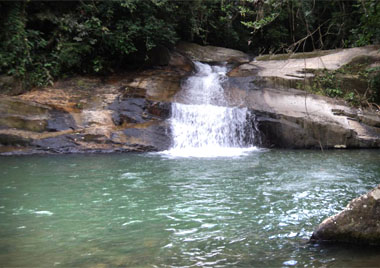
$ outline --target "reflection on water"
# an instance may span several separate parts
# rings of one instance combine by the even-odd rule
[[[156,154],[43,156],[0,158],[0,266],[65,267],[69,266],[92,267],[118,266],[127,267],[209,267],[303,266],[316,267],[325,266],[376,266],[380,261],[378,250],[312,245],[307,242],[312,230],[322,219],[339,211],[352,199],[379,183],[380,171],[380,151],[328,151],[324,153],[312,151],[253,151],[247,155],[233,158],[169,158]]]

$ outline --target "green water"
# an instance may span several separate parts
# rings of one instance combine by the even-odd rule
[[[353,198],[365,192],[380,182],[380,151],[375,151],[287,151],[272,150],[249,153],[249,155],[233,158],[170,158],[156,154],[74,155],[48,156],[0,157],[0,266],[69,267],[251,267],[265,266],[276,267],[295,265],[305,267],[379,266],[380,260],[379,249],[353,248],[338,246],[310,245],[307,241],[313,229],[322,219],[339,211]]]

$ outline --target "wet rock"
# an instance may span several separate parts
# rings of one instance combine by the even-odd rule
[[[157,123],[145,125],[140,125],[133,128],[127,128],[122,132],[128,137],[127,139],[128,143],[132,146],[137,146],[144,147],[150,151],[160,151],[165,150],[169,148],[171,144],[171,140],[170,127],[166,122]]]
[[[177,52],[170,52],[169,58],[165,58],[161,66],[134,72],[119,74],[102,80],[97,78],[77,77],[58,81],[51,87],[33,90],[18,96],[11,97],[5,96],[0,98],[0,154],[65,153],[152,151],[167,149],[170,145],[170,133],[168,125],[165,121],[170,115],[170,102],[175,94],[180,90],[182,79],[191,73],[194,67],[192,63],[188,58]]]
[[[181,42],[175,47],[178,51],[184,54],[191,59],[195,61],[198,61],[211,63],[218,62],[237,63],[241,64],[242,63],[246,63],[250,61],[248,55],[240,51],[226,48],[211,46],[203,46],[193,43]]]
[[[311,238],[312,241],[317,241],[340,242],[358,244],[380,245],[380,185],[369,192],[351,201],[343,211],[336,215],[325,219],[315,230]]]
[[[0,144],[3,145],[10,146],[8,145],[17,146],[25,146],[30,144],[30,139],[27,137],[23,137],[19,135],[11,133],[0,133]]]
[[[31,144],[32,146],[36,147],[41,150],[50,152],[59,153],[70,153],[74,151],[77,145],[74,141],[74,136],[70,135],[60,135],[62,136],[53,137],[42,139],[37,139],[32,141]]]
[[[49,131],[61,131],[69,129],[74,129],[76,128],[76,124],[74,118],[68,113],[63,111],[51,110],[49,114],[49,118],[47,121],[46,130]]]
[[[169,115],[170,111],[170,104],[166,103],[150,101],[144,98],[128,98],[122,96],[109,106],[110,110],[114,111],[112,116],[113,122],[117,125],[129,124],[134,123],[142,123],[153,120],[158,120],[167,119]]]

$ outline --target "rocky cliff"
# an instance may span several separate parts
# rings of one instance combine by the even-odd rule
[[[247,107],[256,114],[259,129],[262,135],[263,146],[293,148],[380,148],[380,120],[379,111],[363,110],[349,107],[342,101],[315,95],[293,88],[294,82],[312,80],[313,74],[304,70],[323,68],[333,69],[348,63],[359,54],[373,57],[375,62],[380,58],[378,49],[372,47],[324,52],[322,56],[310,56],[306,59],[289,59],[253,61],[244,53],[228,49],[212,47],[204,47],[194,44],[180,43],[175,51],[157,51],[160,60],[155,68],[115,75],[106,79],[77,77],[56,82],[53,86],[35,90],[16,96],[0,95],[0,154],[56,153],[134,151],[158,151],[170,148],[171,138],[168,122],[171,104],[175,95],[181,88],[181,82],[193,72],[193,65],[190,59],[212,63],[227,63],[234,67],[229,73],[229,78],[224,84],[229,105]]]

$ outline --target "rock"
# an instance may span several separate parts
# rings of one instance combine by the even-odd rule
[[[169,67],[167,68],[146,70],[138,73],[133,73],[128,75],[127,77],[120,81],[121,85],[120,90],[125,97],[139,97],[145,98],[152,101],[163,101],[167,102],[171,101],[173,97],[181,88],[182,78],[187,76],[191,73],[181,68],[183,67],[179,68]]]
[[[231,49],[212,46],[202,46],[197,44],[184,42],[179,42],[176,47],[177,50],[185,55],[191,59],[191,60],[212,63],[219,62],[236,63],[240,64],[249,62],[249,58],[248,55],[240,51]]]
[[[1,75],[0,76],[0,94],[15,95],[16,95],[20,94],[24,92],[21,81],[12,77],[13,76]]]
[[[238,66],[228,73],[229,77],[224,86],[227,90],[230,105],[247,107],[257,115],[258,127],[262,135],[262,145],[269,147],[296,148],[380,148],[380,113],[375,111],[357,109],[349,106],[343,101],[311,94],[305,91],[294,89],[298,83],[312,83],[307,78],[312,78],[313,72],[305,73],[304,67],[316,69],[325,68],[333,70],[345,64],[355,62],[371,62],[380,56],[377,47],[368,47],[323,52],[321,56],[316,57],[311,53],[307,59],[298,59],[295,54],[294,58],[277,60],[255,61]],[[359,88],[361,81],[351,85]]]
[[[168,65],[181,70],[190,74],[195,68],[194,64],[190,59],[175,51],[171,53],[171,56]]]
[[[175,51],[163,50],[164,54],[162,58],[158,57],[155,67],[148,69],[118,74],[104,79],[85,77],[78,77],[57,81],[54,86],[30,91],[17,96],[0,95],[0,154],[57,153],[69,153],[131,151],[155,151],[169,149],[171,136],[168,120],[172,101],[181,88],[182,81],[194,71],[194,65],[188,57],[201,61],[212,62],[226,61],[235,64],[246,63],[230,72],[229,78],[223,83],[228,105],[236,107],[246,107],[254,113],[259,122],[258,127],[261,132],[262,145],[268,147],[299,148],[380,148],[380,118],[378,112],[355,109],[347,106],[344,102],[311,94],[291,88],[294,81],[298,82],[300,78],[284,75],[280,77],[272,76],[280,64],[299,75],[298,70],[302,71],[301,60],[292,57],[286,65],[283,61],[252,62],[248,63],[248,56],[239,51],[214,47],[207,47],[186,43],[180,43]],[[321,58],[332,68],[352,59],[360,62],[363,58],[353,57],[353,52],[367,53],[369,58],[379,53],[371,48],[358,48],[354,50],[342,50],[324,54]],[[317,66],[319,61],[313,58],[307,58]],[[289,82],[274,86],[281,79]],[[287,74],[287,71],[279,70],[279,73]],[[342,56],[342,62],[333,62],[341,60],[337,55]]]
[[[299,54],[303,55],[304,53],[284,55],[275,55],[272,60],[270,57],[260,60],[260,57],[255,60],[245,64],[240,65],[229,72],[228,76],[233,77],[258,76],[267,82],[266,86],[279,87],[290,87],[295,88],[296,83],[306,79],[306,83],[310,83],[310,80],[315,76],[311,70],[320,70],[324,69],[331,70],[336,70],[347,64],[361,62],[365,58],[366,60],[377,61],[380,59],[380,53],[378,47],[374,46],[369,46],[346,49],[342,49],[326,51],[322,51],[319,53],[313,53],[307,56],[307,58],[299,58]],[[352,82],[352,77],[347,78],[347,83]],[[360,81],[356,83],[362,84]]]
[[[10,97],[3,95],[0,100],[0,128],[13,128],[33,131],[38,132],[43,132],[46,128],[48,115],[49,111],[49,107],[45,106],[32,102],[25,102],[14,97]]]
[[[340,147],[353,148],[380,148],[380,128],[378,127],[379,113],[368,111],[362,111],[348,106],[342,101],[312,94],[303,91],[290,88],[277,88],[262,86],[258,77],[231,77],[223,84],[228,93],[226,97],[230,106],[248,107],[255,114],[258,121],[258,128],[262,136],[262,146],[269,147],[292,148],[307,148],[324,149]]]
[[[61,131],[70,129],[74,129],[77,127],[74,119],[72,115],[64,111],[63,111],[52,109],[49,113],[49,117],[47,121],[46,128],[47,131],[53,131],[53,132],[57,131]]]
[[[171,140],[170,127],[166,122],[160,122],[162,123],[136,125],[132,128],[127,128],[122,132],[128,137],[127,142],[130,146],[134,146],[138,148],[143,148],[143,151],[161,151],[165,150],[169,148],[171,144]]]
[[[0,99],[0,154],[65,153],[155,151],[168,149],[171,140],[169,125],[165,121],[170,115],[170,102],[175,94],[181,89],[181,80],[193,71],[193,64],[189,59],[177,52],[171,52],[166,66],[161,66],[140,71],[126,73],[113,76],[104,81],[94,78],[78,77],[57,81],[53,86],[41,89],[36,89],[14,97],[2,95]]]
[[[70,135],[62,135],[54,137],[40,139],[36,139],[31,142],[32,146],[42,150],[43,151],[51,152],[56,153],[69,153],[74,152],[75,148],[77,147],[74,136]]]
[[[186,72],[190,72],[194,70],[194,65],[192,61],[187,57],[186,57],[177,51],[173,50],[169,50],[169,49],[163,46],[159,46],[154,48],[148,53],[148,55],[149,59],[147,64],[154,67],[161,66],[168,66],[176,68],[177,70],[181,70]]]
[[[167,119],[169,115],[170,111],[170,104],[162,102],[155,102],[148,100],[144,98],[129,98],[124,96],[120,96],[116,101],[109,106],[110,110],[114,111],[112,116],[113,122],[117,125],[129,124],[134,123],[143,123],[152,120],[160,120]]]
[[[343,211],[336,215],[325,219],[315,230],[311,238],[312,241],[319,241],[338,242],[358,244],[380,245],[380,185],[369,192],[351,201]]]

